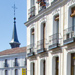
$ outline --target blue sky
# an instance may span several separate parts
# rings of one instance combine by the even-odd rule
[[[27,34],[26,26],[24,24],[27,20],[27,10],[26,12],[27,8],[27,4],[26,0],[1,0],[0,3],[0,51],[6,50],[7,49],[11,49],[10,45],[9,44],[10,40],[11,42],[12,37],[13,27],[14,23],[12,22],[14,22],[13,17],[14,19],[14,11],[12,7],[14,4],[15,2],[15,4],[18,9],[16,11],[16,25],[18,38],[20,43],[21,43],[20,47],[23,47],[27,45],[27,41],[26,38],[27,40],[26,36],[27,38],[26,34],[27,36],[26,32]]]

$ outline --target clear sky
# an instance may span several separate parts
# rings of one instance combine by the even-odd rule
[[[26,32],[27,34],[26,30],[26,26],[24,24],[27,20],[27,10],[26,12],[27,8],[27,2],[26,1],[28,0],[1,0],[0,3],[0,51],[6,50],[7,49],[11,49],[10,45],[9,44],[10,40],[11,42],[12,37],[13,27],[14,23],[12,22],[14,22],[13,17],[14,19],[14,11],[12,7],[13,5],[14,7],[14,2],[17,8],[16,11],[16,25],[18,38],[20,43],[21,43],[20,47],[23,47],[27,45],[27,43],[26,38],[27,40],[26,36],[27,38],[26,34],[27,36]]]

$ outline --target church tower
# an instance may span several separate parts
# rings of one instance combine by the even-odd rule
[[[13,33],[11,42],[9,43],[11,46],[11,48],[15,48],[20,46],[20,44],[18,40],[17,32],[16,27],[16,21],[15,12],[15,8],[16,10],[15,3],[13,9],[14,7],[14,22]]]

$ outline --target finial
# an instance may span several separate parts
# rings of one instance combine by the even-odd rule
[[[15,11],[17,8],[15,5],[15,3],[13,7],[12,7],[14,10],[14,18],[15,16]]]

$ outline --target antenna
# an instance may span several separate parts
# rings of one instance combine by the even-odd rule
[[[11,7],[14,9],[14,18],[15,16],[15,11],[17,8],[15,5],[14,3],[14,6]]]

